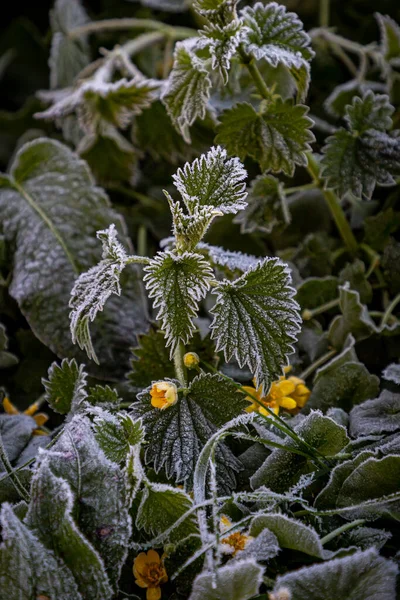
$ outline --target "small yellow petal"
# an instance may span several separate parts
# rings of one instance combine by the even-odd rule
[[[160,557],[157,551],[156,551],[152,549],[148,551],[147,556],[147,562],[151,563],[155,563],[159,564],[161,561]]]
[[[296,401],[289,397],[283,397],[279,402],[280,406],[289,410],[296,408],[297,404],[296,405]]]
[[[14,415],[19,414],[19,412],[17,408],[11,403],[8,397],[4,397],[3,402],[3,407],[6,413]]]
[[[152,588],[148,588],[146,594],[146,600],[160,600],[161,598],[161,588],[159,587],[150,587]]]
[[[39,405],[37,402],[33,402],[26,410],[24,410],[23,414],[30,416],[34,415],[37,411],[39,409]]]
[[[142,572],[147,563],[147,557],[146,553],[142,552],[134,559],[134,572],[135,570],[139,573]],[[136,573],[135,576],[137,576]]]
[[[290,381],[283,381],[278,384],[278,385],[280,393],[284,396],[287,396],[291,394],[295,391],[296,387],[294,383]]]
[[[48,415],[47,415],[44,413],[39,413],[33,416],[36,423],[39,427],[45,424],[49,419]]]

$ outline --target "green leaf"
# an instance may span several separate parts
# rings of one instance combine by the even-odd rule
[[[400,257],[400,245],[392,236],[385,246],[382,258],[381,259],[381,264],[383,271],[385,282],[387,283],[390,293],[395,294],[400,293],[400,265],[399,261]]]
[[[278,96],[269,102],[262,105],[260,112],[256,112],[253,106],[247,103],[236,104],[232,109],[225,110],[220,118],[221,123],[217,129],[216,142],[223,144],[231,155],[236,155],[243,160],[248,155],[257,161],[263,171],[283,172],[292,178],[296,165],[307,166],[306,152],[312,150],[310,145],[315,139],[311,129],[313,122],[307,115],[309,110],[307,106],[300,104],[295,105],[291,100],[284,101]]]
[[[355,96],[363,97],[365,93],[371,90],[375,92],[385,92],[385,86],[379,83],[372,81],[359,81],[357,78],[346,82],[337,86],[324,102],[324,108],[329,115],[335,118],[343,118],[346,113],[346,107],[351,104]]]
[[[271,66],[276,67],[281,64],[289,68],[296,78],[303,79],[306,72],[307,82],[300,85],[300,95],[303,100],[307,93],[310,78],[309,69],[309,63],[314,56],[309,35],[304,31],[302,22],[295,13],[287,12],[285,7],[275,2],[264,5],[259,1],[252,7],[245,7],[240,13],[247,28],[244,42],[247,52],[254,56],[257,60],[266,60]]]
[[[205,61],[198,57],[195,52],[196,39],[176,43],[174,55],[174,64],[162,96],[162,100],[173,123],[187,143],[191,143],[189,128],[197,118],[204,119],[206,114],[206,108],[210,94],[211,81]]]
[[[202,374],[192,381],[186,396],[180,396],[176,404],[163,411],[151,406],[150,387],[138,395],[138,401],[132,405],[133,416],[142,418],[148,444],[145,451],[146,463],[152,462],[157,473],[164,468],[168,477],[174,476],[178,482],[191,479],[202,447],[223,424],[244,411],[247,404],[242,393],[238,392],[236,385],[224,379],[218,375]],[[234,486],[234,471],[240,469],[240,464],[230,451],[224,444],[220,444],[216,452],[217,468],[220,483],[226,490]]]
[[[323,150],[324,154],[322,161],[322,175],[325,179],[326,187],[333,188],[341,197],[350,192],[357,198],[371,199],[376,185],[386,186],[395,185],[395,176],[400,173],[399,163],[400,159],[400,137],[395,134],[388,134],[387,130],[391,128],[392,122],[391,116],[394,110],[386,95],[376,95],[369,91],[361,98],[355,97],[351,105],[347,106],[345,120],[348,126],[348,130],[341,128],[332,136],[328,138],[327,143]]]
[[[211,148],[209,152],[190,163],[186,163],[183,168],[178,170],[173,177],[175,186],[181,195],[190,214],[198,206],[209,206],[224,214],[237,212],[247,206],[246,199],[247,195],[244,180],[248,174],[238,158],[227,158],[226,150],[218,146]]]
[[[7,351],[8,347],[8,339],[4,325],[0,323],[0,369],[5,369],[14,366],[18,363],[18,358],[13,354]]]
[[[33,430],[37,428],[37,425],[33,418],[27,415],[22,414],[16,415],[0,414],[0,434],[3,445],[10,462],[15,461],[26,446],[31,438]],[[0,460],[0,472],[3,471],[3,465]]]
[[[243,560],[237,560],[217,569],[215,576],[215,581],[212,573],[206,571],[197,576],[193,584],[192,592],[188,600],[219,600],[222,598],[232,600],[248,600],[257,594],[260,586],[262,582],[263,568],[254,561],[255,560],[250,558]]]
[[[175,373],[173,364],[170,359],[170,352],[166,347],[164,334],[159,330],[152,328],[148,333],[138,337],[139,346],[133,349],[133,358],[131,362],[131,370],[128,374],[129,383],[133,386],[142,389],[150,384],[152,380],[162,380],[166,378],[173,378]]]
[[[347,362],[343,364],[333,364],[332,368],[317,372],[317,375],[314,381],[312,392],[305,408],[305,413],[312,409],[319,409],[325,413],[330,407],[338,407],[349,412],[354,405],[360,403],[369,398],[376,396],[379,391],[379,378],[375,375],[370,374],[367,368],[363,364],[356,362]]]
[[[283,183],[273,176],[264,174],[256,177],[252,182],[247,199],[247,207],[235,217],[234,222],[240,224],[242,234],[248,233],[259,232],[270,234],[273,230],[282,230],[290,221],[290,217],[286,203]]]
[[[296,299],[300,305],[302,309],[313,309],[318,307],[337,298],[338,294],[338,278],[331,276],[327,276],[325,277],[311,277],[306,279],[298,286]]]
[[[142,495],[136,518],[136,526],[140,529],[144,529],[147,534],[155,537],[163,533],[168,529],[193,506],[193,502],[189,495],[182,490],[167,485],[148,482],[145,487]],[[174,529],[168,538],[171,543],[175,543],[192,534],[198,534],[198,528],[194,513],[182,522],[183,523]]]
[[[398,67],[400,64],[400,27],[389,15],[383,15],[379,13],[375,13],[375,17],[377,20],[381,36],[381,51],[386,61],[393,65]]]
[[[36,336],[54,352],[62,357],[75,356],[80,360],[84,355],[75,348],[71,339],[68,315],[68,302],[73,284],[80,272],[87,270],[99,261],[100,248],[95,242],[95,233],[114,222],[122,233],[123,245],[130,245],[124,233],[124,224],[120,216],[110,208],[105,192],[95,186],[86,164],[65,146],[53,140],[39,139],[22,147],[13,162],[10,176],[0,177],[0,215],[8,242],[16,246],[10,294],[16,301]],[[136,332],[143,330],[146,317],[143,293],[134,267],[130,266],[124,274],[124,296],[111,301],[93,331],[93,344],[102,366],[102,377],[115,376],[124,372],[130,346],[135,342]]]
[[[108,386],[95,385],[88,390],[86,401],[94,406],[101,405],[101,408],[107,409],[107,410],[115,408],[117,405],[121,403],[121,399],[115,389]]]
[[[251,478],[250,482],[253,489],[265,486],[276,492],[285,492],[298,482],[301,475],[312,472],[315,468],[306,457],[290,452],[290,448],[297,448],[297,444],[291,439],[287,439],[284,444],[289,450],[276,449],[269,455],[264,463]],[[335,422],[331,418],[324,416],[318,411],[314,411],[300,422],[294,429],[302,439],[324,456],[334,455],[342,450],[347,444],[349,440],[347,436],[345,428]]]
[[[367,307],[360,303],[359,292],[349,289],[347,282],[344,286],[339,286],[339,304],[342,314],[335,317],[330,326],[328,336],[332,344],[336,348],[341,348],[349,333],[353,335],[357,341],[368,338],[373,333],[380,331],[369,315]]]
[[[168,251],[158,253],[144,269],[146,274],[143,279],[150,298],[154,298],[153,305],[154,309],[159,308],[157,319],[161,320],[166,339],[166,346],[171,347],[170,354],[171,358],[180,340],[186,345],[196,329],[192,319],[197,316],[200,301],[210,288],[210,282],[213,275],[211,267],[199,254],[187,252],[177,255],[172,252]]]
[[[324,549],[317,532],[311,527],[298,520],[290,518],[283,514],[273,514],[257,516],[253,519],[250,528],[250,536],[258,536],[263,530],[267,529],[273,533],[277,538],[280,547],[300,552],[323,559],[329,558],[333,553]]]
[[[37,536],[28,529],[18,518],[9,504],[5,503],[1,506],[0,520],[2,531],[2,542],[0,546],[0,584],[3,597],[9,600],[24,600],[29,598],[44,597],[49,593],[58,600],[82,600],[82,596],[79,592],[74,578],[70,570],[55,557],[54,553],[40,542]]]
[[[395,233],[400,227],[400,213],[396,212],[390,207],[386,210],[380,212],[376,215],[366,218],[364,223],[365,237],[365,242],[375,250],[381,252],[387,245],[391,235]]]
[[[213,70],[218,70],[223,80],[224,84],[228,84],[228,73],[230,69],[231,59],[235,56],[237,49],[243,38],[244,34],[244,30],[242,20],[234,19],[226,25],[210,24],[205,26],[201,32],[201,37],[200,45],[208,48],[212,58],[212,66]]]
[[[46,456],[48,466],[54,474],[68,483],[79,506],[77,522],[82,532],[101,556],[104,561],[107,572],[113,585],[118,581],[122,567],[126,559],[131,531],[131,523],[128,511],[124,473],[118,465],[106,458],[96,440],[94,431],[88,418],[80,414],[74,417],[66,426],[63,433]],[[47,531],[50,540],[56,535],[50,527]],[[43,523],[43,517],[38,516],[38,523]],[[40,471],[37,477],[40,481],[41,476]],[[53,501],[50,494],[48,502]],[[98,414],[102,411],[97,409]]]
[[[51,26],[53,34],[51,50],[49,62],[50,70],[50,82],[51,88],[64,88],[72,84],[75,78],[84,67],[88,64],[90,59],[89,46],[86,34],[72,40],[68,35],[71,30],[84,25],[89,21],[88,16],[81,3],[80,0],[56,0],[54,7],[50,14]]]
[[[366,277],[365,263],[357,258],[353,263],[347,263],[345,267],[340,272],[338,277],[339,283],[343,284],[347,281],[351,289],[358,292],[362,303],[367,304],[372,301],[372,287]]]
[[[350,432],[353,437],[386,433],[391,433],[400,429],[400,394],[393,393],[384,389],[378,398],[368,400],[359,406],[354,407],[350,414]],[[369,398],[375,397],[371,394]]]
[[[394,563],[379,556],[376,549],[371,549],[364,552],[359,552],[347,557],[326,562],[322,564],[305,567],[278,577],[273,593],[278,594],[280,589],[288,589],[294,600],[320,600],[324,598],[333,598],[337,600],[377,600],[391,600],[395,599],[396,576],[398,569]]]
[[[185,214],[181,207],[180,202],[174,202],[170,195],[164,189],[164,193],[168,200],[173,220],[173,232],[175,239],[175,244],[178,251],[193,251],[204,236],[216,215],[221,217],[222,213],[211,206],[195,206],[191,214]]]
[[[237,3],[237,0],[195,0],[193,4],[194,10],[209,21],[214,24],[220,25],[229,22],[234,16]]]
[[[96,441],[104,452],[107,458],[116,463],[126,462],[127,457],[130,447],[141,443],[144,437],[144,433],[142,429],[140,420],[134,421],[127,413],[122,413],[112,414],[98,407],[90,409],[90,414],[94,416],[94,428]]]
[[[25,522],[44,546],[62,560],[73,575],[79,591],[83,598],[91,598],[95,600],[104,600],[112,597],[112,591],[101,558],[93,547],[80,532],[72,516],[73,504],[73,496],[69,485],[65,480],[53,474],[47,460],[43,459],[32,481],[31,501]]]
[[[290,274],[286,265],[276,258],[265,258],[233,282],[225,280],[216,287],[217,301],[212,311],[214,319],[211,325],[212,337],[217,342],[217,351],[223,350],[227,362],[234,356],[241,368],[247,364],[256,380],[256,385],[268,390],[272,382],[278,379],[282,374],[282,368],[287,362],[287,356],[293,352],[293,344],[300,329],[299,306],[293,299],[295,291],[290,286]]]
[[[45,390],[45,399],[54,411],[61,414],[66,414],[71,411],[76,411],[82,403],[87,398],[86,388],[86,380],[87,374],[85,373],[83,365],[78,366],[74,358],[73,360],[64,359],[59,367],[55,361],[49,369],[48,376],[48,380],[42,380]]]
[[[260,259],[256,257],[241,252],[225,250],[219,246],[214,246],[204,243],[199,243],[196,249],[204,252],[211,262],[214,268],[218,268],[224,272],[240,274],[257,265]]]

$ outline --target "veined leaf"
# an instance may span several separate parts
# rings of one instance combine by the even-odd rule
[[[180,396],[176,404],[163,411],[151,406],[150,387],[138,395],[138,402],[134,403],[131,408],[135,417],[142,417],[148,443],[145,452],[146,461],[154,463],[154,467],[157,472],[164,468],[168,477],[175,477],[177,482],[191,480],[199,456],[202,448],[219,427],[242,412],[247,404],[242,393],[238,392],[236,386],[218,375],[203,374],[192,380],[187,396]],[[231,489],[234,485],[234,472],[240,468],[240,463],[223,443],[216,450],[218,480],[223,490]]]
[[[247,194],[244,180],[248,174],[238,158],[228,158],[226,151],[221,146],[211,148],[209,152],[190,163],[186,163],[183,168],[178,170],[173,177],[175,187],[179,191],[188,210],[191,214],[197,206],[210,206],[223,213],[235,213],[247,206],[246,200]]]
[[[206,253],[214,267],[220,267],[222,271],[226,270],[230,273],[235,271],[244,272],[258,264],[260,258],[236,251],[232,251],[226,250],[218,246],[214,246],[202,242],[197,245],[197,250],[199,250]]]
[[[53,140],[39,139],[26,145],[17,153],[9,176],[0,176],[0,215],[8,241],[16,245],[10,291],[37,337],[61,357],[75,356],[80,360],[84,355],[78,352],[71,340],[68,315],[68,301],[73,284],[80,272],[87,270],[99,261],[100,248],[95,239],[96,231],[104,229],[114,222],[122,235],[123,245],[130,245],[124,234],[124,224],[120,216],[111,209],[104,191],[94,185],[86,164],[65,146]],[[93,345],[102,364],[102,376],[113,376],[123,371],[129,355],[129,347],[135,343],[136,334],[147,320],[143,295],[134,266],[130,266],[124,274],[124,296],[109,302],[103,318],[99,320],[93,330]]]
[[[275,2],[265,5],[258,1],[253,7],[245,7],[240,13],[245,25],[245,49],[258,60],[266,60],[271,66],[276,67],[280,64],[286,65],[300,84],[299,89],[301,99],[304,100],[307,93],[310,76],[309,63],[314,56],[309,35],[304,31],[302,22],[295,13],[287,12],[285,7]]]
[[[381,35],[381,51],[386,61],[393,66],[396,67],[400,66],[400,27],[389,15],[383,15],[379,13],[374,13],[379,26]]]
[[[247,559],[235,561],[217,569],[215,575],[215,583],[212,573],[205,571],[196,577],[189,600],[218,600],[221,598],[232,600],[248,600],[257,594],[262,582],[263,568],[254,561],[251,557]]]
[[[248,200],[248,206],[235,217],[234,222],[240,224],[241,228],[241,233],[252,233],[256,231],[266,233],[270,233],[274,230],[284,226],[290,222],[290,217],[286,203],[283,183],[273,176],[263,174],[254,179],[249,190]]]
[[[164,189],[164,193],[168,200],[173,220],[173,232],[175,239],[176,247],[178,251],[193,251],[204,236],[214,218],[223,214],[210,205],[200,206],[195,206],[191,214],[185,214],[179,202],[175,202],[168,193]]]
[[[80,1],[81,0],[56,0],[54,7],[50,14],[51,26],[53,36],[49,63],[50,69],[50,82],[51,88],[64,88],[72,84],[73,80],[88,63],[90,59],[89,46],[86,34],[76,39],[71,39],[68,34],[70,30],[84,25],[90,20]]]
[[[171,358],[174,351],[181,340],[186,345],[196,329],[192,319],[197,315],[199,301],[204,298],[209,289],[213,274],[212,269],[200,254],[186,252],[181,255],[168,251],[158,253],[143,270],[147,273],[143,278],[150,298],[154,298],[153,307],[159,309],[157,317],[161,322],[166,338],[166,345],[171,347]]]
[[[324,154],[322,161],[322,175],[326,181],[326,187],[333,188],[341,197],[349,192],[358,198],[371,199],[376,185],[386,186],[395,185],[395,176],[400,173],[400,137],[395,133],[390,134],[386,131],[391,128],[392,122],[391,116],[394,110],[390,104],[387,95],[376,95],[369,91],[361,98],[355,97],[351,105],[347,107],[345,119],[348,125],[348,130],[341,128],[332,136],[328,138],[327,143],[323,150]]]
[[[85,388],[87,374],[85,373],[83,365],[78,366],[75,359],[70,360],[64,359],[59,367],[56,362],[52,364],[48,373],[48,380],[42,380],[45,390],[45,399],[56,413],[66,414],[72,410],[77,410],[82,402],[86,399],[87,395]]]
[[[174,64],[162,96],[162,100],[173,123],[187,143],[191,143],[189,128],[197,118],[204,119],[208,100],[210,95],[211,81],[206,63],[196,55],[193,40],[176,43],[174,58]]]
[[[224,83],[228,84],[228,75],[231,60],[235,53],[244,36],[244,30],[242,20],[234,19],[228,24],[221,26],[217,24],[212,24],[205,26],[201,32],[202,38],[200,45],[208,47],[210,53],[212,58],[212,68],[219,71]]]
[[[121,463],[126,462],[130,447],[142,443],[144,436],[141,421],[133,421],[131,417],[125,413],[121,413],[113,414],[99,407],[95,407],[88,412],[94,416],[94,427],[96,440],[100,447],[104,452],[108,459],[116,463]]]
[[[262,106],[260,112],[256,112],[252,105],[245,103],[240,103],[224,112],[220,118],[221,122],[217,129],[218,133],[215,142],[224,144],[230,154],[239,156],[242,160],[248,155],[255,159],[263,170],[277,173],[282,171],[289,176],[293,176],[295,165],[306,166],[307,162],[306,152],[311,150],[310,144],[315,140],[314,136],[310,129],[314,123],[307,115],[309,108],[300,104],[296,105],[290,100],[284,102],[278,97],[272,101]]]
[[[395,432],[400,429],[400,395],[384,389],[378,398],[368,399],[360,405],[353,408],[350,414],[350,432],[353,437]]]
[[[233,282],[225,280],[216,287],[217,302],[212,311],[214,319],[211,325],[212,337],[217,341],[217,351],[223,350],[227,361],[234,356],[241,367],[248,365],[256,380],[256,385],[268,390],[272,382],[281,376],[289,354],[293,353],[293,344],[300,329],[299,306],[293,298],[295,291],[290,285],[290,273],[286,265],[276,258],[266,258]]]
[[[231,21],[235,14],[236,6],[238,2],[237,0],[195,0],[192,7],[201,15],[207,19],[210,23],[222,26],[223,25]]]

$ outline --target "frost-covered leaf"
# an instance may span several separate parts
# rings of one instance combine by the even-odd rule
[[[309,35],[304,31],[302,23],[296,14],[286,11],[286,7],[274,2],[265,5],[258,1],[253,7],[246,7],[240,12],[246,26],[245,43],[246,50],[258,60],[266,60],[271,66],[276,67],[281,64],[290,69],[295,78],[300,81],[299,88],[301,99],[305,98],[308,88],[310,76],[309,63],[314,56]]]
[[[346,542],[348,541],[349,545],[354,545],[362,550],[366,550],[368,548],[375,548],[379,551],[393,535],[390,532],[380,529],[369,527],[357,527],[357,528],[349,532],[346,537]]]
[[[206,108],[210,94],[211,82],[207,66],[204,60],[198,57],[195,52],[196,39],[176,43],[174,55],[174,65],[162,94],[162,100],[173,123],[187,143],[191,143],[189,128],[197,118],[204,119],[206,114]]]
[[[142,389],[150,384],[152,380],[160,380],[174,377],[174,368],[169,356],[170,353],[166,346],[164,334],[158,330],[153,328],[147,333],[138,337],[139,346],[133,349],[134,354],[131,363],[131,370],[128,374],[129,383],[133,386]]]
[[[387,380],[395,383],[400,385],[400,364],[396,363],[393,363],[386,367],[382,374],[382,377]]]
[[[234,57],[238,47],[244,36],[244,29],[242,21],[238,19],[233,19],[230,23],[221,26],[217,24],[210,24],[205,26],[201,32],[202,38],[200,44],[208,47],[212,58],[212,67],[214,70],[218,69],[224,83],[228,84],[228,73],[230,69],[230,64],[232,57]]]
[[[351,289],[358,292],[362,303],[367,304],[372,300],[372,287],[366,277],[365,263],[357,258],[353,263],[347,263],[345,267],[340,272],[338,277],[339,283],[344,284],[348,282]]]
[[[295,600],[320,600],[324,598],[333,598],[337,600],[391,600],[395,597],[397,566],[392,562],[379,556],[376,549],[371,549],[364,552],[358,552],[348,557],[332,560],[319,565],[302,568],[278,577],[273,591],[277,594],[280,588],[286,588]]]
[[[259,263],[260,258],[239,252],[226,250],[218,246],[214,246],[204,243],[199,243],[196,249],[206,253],[214,267],[225,268],[230,272],[238,271],[243,273],[252,267],[254,267]]]
[[[48,372],[48,380],[42,380],[45,390],[45,399],[56,413],[65,414],[71,411],[76,411],[82,403],[87,398],[86,387],[86,380],[87,374],[85,373],[83,364],[79,366],[74,359],[70,360],[64,359],[60,366],[56,363],[52,364]]]
[[[126,499],[125,477],[123,472],[118,465],[108,459],[98,445],[89,419],[82,415],[76,415],[65,428],[63,433],[54,446],[46,454],[46,463],[53,473],[67,482],[71,488],[75,498],[79,501],[79,514],[77,523],[88,540],[99,553],[104,561],[107,572],[113,584],[117,581],[126,558],[128,549],[128,543],[131,533],[131,524]],[[49,528],[48,535],[50,539],[56,534]],[[40,483],[41,475],[40,470],[36,478]],[[38,524],[43,519],[38,514]],[[98,415],[102,409],[97,409]]]
[[[83,356],[72,343],[68,315],[68,302],[73,284],[80,272],[87,270],[99,261],[100,246],[95,238],[96,231],[104,229],[114,222],[122,236],[122,242],[129,247],[129,242],[124,233],[124,224],[120,216],[110,208],[105,192],[95,186],[86,164],[65,146],[51,139],[39,139],[22,147],[13,162],[10,175],[0,177],[0,215],[7,240],[16,246],[10,291],[37,337],[61,357],[75,356],[80,360]],[[111,299],[104,313],[93,329],[93,345],[102,364],[102,377],[123,373],[129,353],[129,347],[135,343],[136,333],[145,328],[146,313],[143,295],[136,270],[131,265],[124,274],[124,297]]]
[[[175,202],[168,193],[164,189],[164,193],[168,200],[173,220],[173,232],[175,239],[175,244],[178,251],[193,251],[204,236],[209,227],[216,216],[221,216],[222,212],[209,205],[201,206],[195,206],[190,214],[186,214],[182,208],[180,202]]]
[[[10,505],[4,502],[1,509],[0,520],[2,535],[2,542],[0,546],[0,587],[3,597],[9,600],[24,600],[30,598],[45,598],[49,594],[58,600],[81,600],[82,596],[78,590],[77,584],[70,570],[58,559],[51,548],[46,548],[26,525],[21,522]]]
[[[379,13],[374,13],[380,29],[381,37],[381,51],[386,61],[394,67],[400,67],[400,27],[389,15],[383,15]]]
[[[260,232],[270,234],[273,230],[282,228],[290,222],[290,215],[286,203],[283,183],[273,176],[264,174],[256,177],[252,182],[247,199],[247,207],[235,217],[234,222],[240,224],[241,228],[241,233],[247,233]]]
[[[0,323],[0,369],[5,369],[14,366],[18,363],[18,358],[13,354],[7,351],[8,347],[8,339],[4,325]]]
[[[325,413],[330,407],[338,407],[349,412],[353,406],[362,402],[367,399],[375,397],[379,390],[379,379],[376,375],[370,374],[367,368],[362,363],[349,361],[343,364],[339,364],[333,363],[332,368],[323,370],[318,372],[313,384],[312,393],[305,408],[306,413],[312,409],[319,409]]]
[[[239,0],[194,0],[193,7],[197,13],[206,18],[211,23],[218,25],[222,25],[231,21],[235,14],[236,6]]]
[[[144,438],[144,434],[140,420],[134,421],[127,413],[122,413],[112,414],[105,410],[93,408],[90,412],[94,417],[94,428],[96,441],[104,452],[108,459],[116,463],[121,463],[126,461],[130,447],[141,443]]]
[[[192,381],[186,396],[180,396],[176,404],[163,411],[151,406],[150,387],[138,395],[138,401],[132,405],[133,416],[142,418],[146,434],[147,445],[145,451],[146,462],[153,462],[157,472],[164,468],[168,477],[174,477],[178,482],[191,479],[202,447],[221,426],[234,417],[242,413],[247,404],[242,393],[238,392],[236,385],[227,381],[218,375],[202,374]],[[217,468],[220,483],[224,483],[224,489],[234,486],[234,471],[240,469],[240,464],[230,451],[224,444],[220,444],[216,450]]]
[[[96,406],[101,405],[102,408],[107,409],[113,408],[117,405],[122,401],[118,394],[116,390],[108,385],[104,386],[100,385],[95,385],[88,390],[88,394],[86,400],[90,404]]]
[[[335,317],[330,326],[328,335],[331,342],[334,347],[340,349],[350,332],[357,341],[367,338],[372,334],[379,331],[373,320],[369,315],[367,307],[360,303],[359,292],[350,289],[347,283],[339,287],[339,304],[342,314]]]
[[[272,532],[276,536],[280,547],[301,552],[318,558],[325,559],[329,557],[332,553],[324,549],[317,533],[313,528],[296,519],[290,518],[284,514],[274,513],[266,515],[256,516],[253,520],[250,527],[250,535],[254,536],[258,536],[263,530],[267,529]]]
[[[83,598],[91,598],[95,600],[107,600],[112,597],[112,590],[101,558],[89,541],[81,534],[72,516],[74,498],[69,485],[65,480],[54,475],[46,459],[43,459],[32,481],[31,501],[25,522],[33,533],[47,549],[53,551],[56,556],[63,561],[73,575],[78,589]]]
[[[193,506],[193,502],[189,495],[179,488],[174,488],[168,485],[153,483],[148,482],[143,491],[136,518],[136,526],[140,529],[144,529],[147,534],[153,537],[158,536],[174,525],[176,521],[180,518]],[[176,542],[192,534],[198,533],[198,528],[195,516],[193,513],[180,525],[174,529],[168,537],[171,542]]]
[[[381,93],[385,91],[385,87],[382,83],[371,81],[359,81],[357,78],[346,82],[335,87],[335,88],[325,101],[324,104],[324,108],[329,115],[335,118],[343,118],[346,113],[346,107],[352,103],[355,96],[362,97],[370,90],[377,93]]]
[[[146,273],[143,279],[150,298],[154,298],[153,307],[159,309],[157,317],[161,322],[166,338],[166,345],[171,348],[171,357],[177,345],[181,341],[186,345],[196,329],[192,319],[197,316],[200,301],[210,288],[210,284],[213,274],[211,268],[201,255],[194,253],[186,252],[179,255],[168,251],[158,253],[144,269]]]
[[[57,0],[50,14],[51,26],[53,36],[49,63],[50,69],[50,82],[51,88],[64,88],[70,85],[78,74],[88,63],[90,59],[89,46],[86,35],[79,36],[78,38],[72,39],[68,35],[71,30],[84,25],[90,20],[84,9],[80,0]]]
[[[121,295],[120,277],[128,261],[128,257],[123,246],[117,241],[117,232],[113,223],[108,229],[97,232],[97,236],[103,246],[102,260],[96,265],[79,276],[72,289],[69,305],[72,310],[70,314],[72,341],[87,352],[89,358],[98,361],[92,342],[89,327],[90,322],[93,322],[98,312],[103,310],[106,303],[111,294]]]
[[[389,98],[385,95],[376,95],[370,91],[361,98],[355,97],[351,105],[347,106],[345,120],[349,129],[340,128],[333,136],[328,138],[327,143],[323,150],[324,154],[322,161],[322,175],[325,179],[326,187],[333,188],[341,197],[350,192],[357,198],[371,199],[376,185],[386,186],[395,185],[395,176],[400,173],[400,138],[396,133],[390,134],[386,132],[392,127],[393,106],[389,102]]]
[[[309,462],[307,458],[290,452],[290,448],[297,448],[296,442],[288,438],[284,443],[288,450],[278,449],[274,450],[250,480],[253,490],[264,485],[274,491],[279,492],[285,492],[297,483],[302,474],[311,472],[316,469]],[[333,455],[341,451],[349,443],[345,428],[338,424],[330,418],[322,415],[319,411],[314,411],[297,425],[294,429],[299,436],[322,455],[326,456]]]
[[[310,277],[301,282],[297,289],[297,294],[296,299],[299,303],[302,309],[313,309],[337,298],[338,294],[338,281],[337,277],[329,276],[324,277]]]
[[[254,561],[254,559],[248,559],[235,561],[222,567],[218,568],[215,574],[215,585],[214,582],[214,573],[205,571],[197,576],[193,584],[192,592],[188,600],[219,600],[222,598],[232,600],[248,600],[257,594],[260,586],[262,582],[263,568]]]
[[[33,418],[27,415],[21,414],[17,414],[13,415],[9,414],[0,414],[0,434],[3,445],[10,462],[15,461],[26,446],[31,438],[33,430],[37,427],[37,425]],[[3,469],[3,465],[0,461],[0,473]]]
[[[244,181],[247,175],[246,171],[238,158],[228,158],[226,150],[218,146],[211,148],[209,152],[190,163],[186,163],[182,169],[178,169],[177,173],[173,176],[175,186],[180,193],[189,212],[192,213],[197,206],[210,206],[223,213],[235,213],[247,206],[246,200],[247,194]]]
[[[212,337],[217,341],[217,350],[223,350],[227,362],[234,356],[241,367],[247,364],[256,380],[257,387],[261,385],[267,390],[273,381],[279,378],[283,367],[287,362],[287,356],[293,352],[293,344],[300,329],[299,322],[298,305],[293,299],[295,291],[290,286],[290,275],[287,266],[277,258],[265,258],[233,282],[225,280],[216,287],[217,301],[212,311],[214,319],[211,325]]]
[[[387,390],[383,390],[379,397],[375,398],[371,393],[370,399],[358,406],[354,407],[350,414],[350,432],[353,437],[357,437],[385,433],[392,433],[400,429],[400,394],[393,393]]]
[[[306,152],[311,150],[311,144],[315,139],[311,129],[313,122],[307,115],[309,110],[307,106],[300,104],[295,104],[290,100],[284,101],[278,96],[274,100],[261,106],[261,111],[257,112],[251,104],[245,102],[237,104],[232,108],[223,112],[220,118],[221,122],[217,129],[216,142],[223,144],[231,155],[239,156],[242,160],[249,155],[257,161],[263,171],[283,172],[289,176],[293,176],[296,165],[307,166]]]

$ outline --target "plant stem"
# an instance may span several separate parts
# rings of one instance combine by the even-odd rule
[[[28,503],[30,502],[30,496],[28,492],[23,485],[16,474],[10,462],[6,452],[4,446],[1,435],[0,433],[0,458],[17,492],[24,501]]]
[[[176,39],[179,38],[183,39],[197,36],[197,31],[186,27],[177,27],[169,26],[161,22],[150,19],[125,18],[119,19],[110,19],[99,21],[94,21],[73,29],[68,32],[69,39],[76,39],[84,35],[104,31],[111,31],[129,29],[140,29],[145,30],[160,31]]]
[[[306,368],[299,376],[299,378],[305,380],[316,370],[321,366],[327,362],[337,354],[337,350],[331,350],[322,356]]]
[[[176,376],[178,380],[179,380],[183,387],[187,387],[186,380],[186,369],[183,362],[183,358],[185,351],[184,344],[180,341],[174,353],[174,364]]]
[[[387,324],[387,323],[392,316],[392,313],[395,308],[400,302],[400,294],[398,294],[392,301],[387,308],[382,318],[381,323],[381,327],[382,327]]]
[[[307,309],[303,310],[302,315],[303,320],[307,321],[322,313],[327,311],[338,306],[341,299],[336,298],[314,309]]]
[[[333,531],[322,538],[321,539],[321,544],[324,545],[336,537],[347,531],[365,523],[365,519],[359,519],[348,523],[347,523],[340,527],[334,530]]]
[[[320,27],[327,27],[329,26],[330,14],[330,0],[320,0],[319,21]]]
[[[129,41],[122,46],[122,51],[131,56],[138,53],[144,49],[155,44],[164,40],[165,36],[164,32],[156,31],[146,33],[138,36],[132,40]]]
[[[310,183],[293,187],[284,189],[285,196],[286,195],[288,195],[309,190],[315,189],[319,186],[314,182]]]
[[[137,244],[138,254],[141,256],[146,256],[147,252],[147,230],[145,226],[144,225],[140,225],[138,231],[137,240]]]
[[[258,68],[254,59],[246,53],[242,44],[239,48],[239,53],[244,64],[247,68],[262,98],[269,100],[272,94],[265,82]]]
[[[353,233],[337,197],[335,193],[331,190],[325,190],[322,183],[319,178],[319,166],[313,154],[309,152],[307,153],[308,159],[308,165],[307,169],[314,180],[320,188],[322,192],[341,236],[350,254],[355,255],[358,249],[358,245]]]

